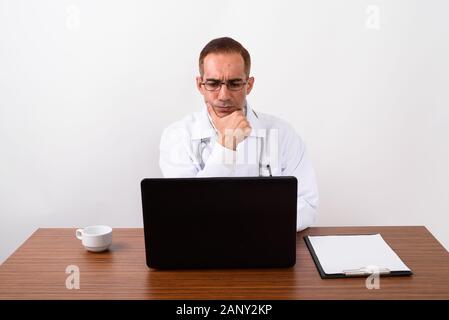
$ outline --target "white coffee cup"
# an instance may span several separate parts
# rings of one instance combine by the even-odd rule
[[[99,252],[104,251],[108,249],[112,242],[112,228],[108,226],[101,225],[89,226],[83,229],[76,229],[76,237],[81,240],[83,245],[88,251]]]

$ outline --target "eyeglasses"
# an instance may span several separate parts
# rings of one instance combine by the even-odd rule
[[[248,82],[249,81],[244,81],[241,79],[231,79],[224,82],[220,81],[222,80],[210,79],[205,80],[207,81],[201,82],[201,85],[204,85],[205,89],[209,91],[218,91],[220,90],[222,85],[225,84],[227,88],[231,91],[240,91]]]

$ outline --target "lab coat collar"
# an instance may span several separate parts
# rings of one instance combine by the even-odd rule
[[[209,120],[207,108],[205,105],[199,113],[197,125],[194,128],[192,133],[191,140],[205,139],[217,136],[216,135],[215,130],[212,126]],[[265,137],[264,130],[259,130],[265,128],[262,128],[260,119],[258,114],[247,104],[247,118],[252,128],[250,135],[250,137]]]

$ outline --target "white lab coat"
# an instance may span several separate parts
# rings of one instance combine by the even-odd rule
[[[160,145],[160,166],[163,176],[168,178],[179,177],[216,177],[239,176],[269,176],[269,170],[266,164],[269,164],[273,176],[295,176],[298,180],[298,201],[297,232],[310,226],[315,222],[317,214],[318,196],[315,174],[307,154],[305,144],[288,123],[274,116],[254,111],[248,106],[247,111],[247,118],[252,128],[250,135],[242,142],[238,144],[236,151],[225,148],[216,141],[217,135],[211,123],[206,107],[204,106],[201,111],[191,114],[167,127],[162,134]]]

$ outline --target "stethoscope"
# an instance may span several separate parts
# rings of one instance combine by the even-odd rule
[[[203,168],[204,168],[204,166],[203,153],[211,139],[212,138],[202,138],[198,147],[198,152],[197,157],[199,161],[200,167]]]
[[[197,154],[197,158],[199,162],[201,169],[203,169],[205,165],[203,158],[203,154],[207,147],[208,147],[208,143],[210,146],[211,138],[209,137],[205,138],[202,138],[198,146]],[[259,157],[259,176],[262,176],[261,171],[261,169],[265,167],[268,171],[269,172],[269,176],[272,177],[272,173],[271,169],[270,164],[265,165],[267,166],[262,165],[262,158],[264,154],[263,146],[262,142]],[[212,126],[215,130],[216,131],[215,127],[209,117],[209,120]],[[252,110],[256,117],[258,118],[258,116],[254,110]]]

